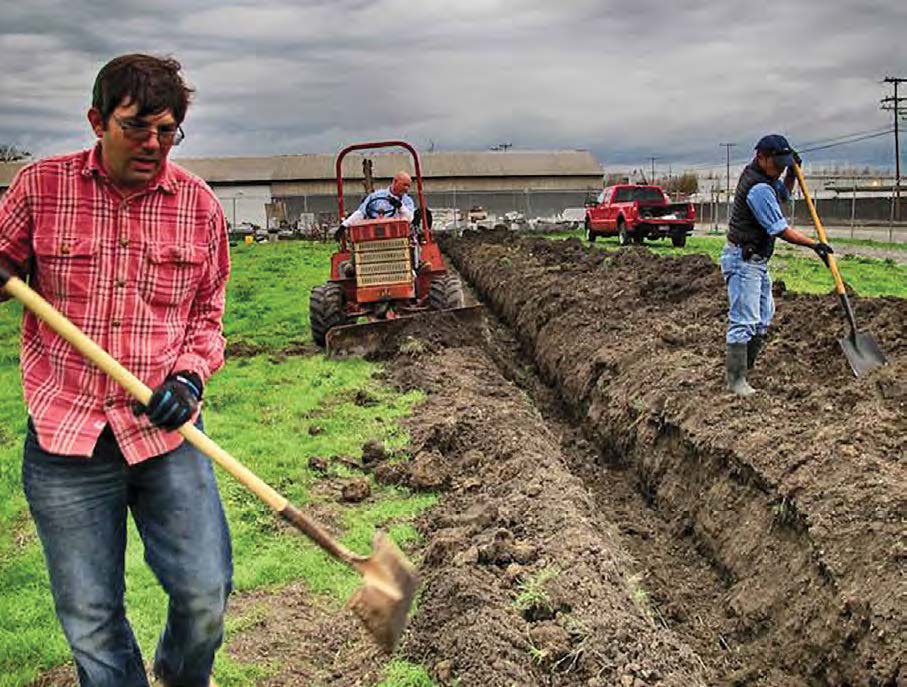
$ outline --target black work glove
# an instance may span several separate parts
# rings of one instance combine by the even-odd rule
[[[829,255],[835,253],[830,245],[820,241],[813,245],[812,248],[825,264],[827,266],[829,266]]]
[[[797,166],[802,167],[802,159],[796,150],[792,151],[792,157]]]
[[[395,210],[401,209],[402,202],[394,196],[389,195],[384,199],[392,205]]]
[[[333,234],[334,240],[340,241],[342,236],[346,229],[346,227],[341,224],[335,230]]]
[[[175,430],[193,417],[202,398],[203,386],[200,377],[193,372],[185,371],[180,371],[169,376],[154,390],[147,406],[137,403],[133,406],[136,415],[147,414],[149,421],[156,426],[166,430]]]

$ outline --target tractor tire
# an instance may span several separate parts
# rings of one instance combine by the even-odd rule
[[[584,224],[585,232],[587,240],[591,243],[595,242],[597,236],[591,228],[590,222],[587,217]]]
[[[464,297],[463,288],[460,280],[456,275],[446,274],[432,280],[430,286],[428,300],[430,308],[437,311],[456,309],[464,306]]]
[[[671,235],[672,246],[680,248],[685,247],[687,237],[685,233],[677,233]]]
[[[630,244],[632,240],[632,238],[623,219],[620,219],[617,226],[618,230],[618,238],[620,246],[626,246]]]
[[[314,341],[318,347],[324,348],[326,344],[326,336],[329,330],[335,327],[348,324],[348,319],[344,311],[345,294],[341,284],[334,282],[330,282],[314,288],[311,293],[309,306],[310,324]]]

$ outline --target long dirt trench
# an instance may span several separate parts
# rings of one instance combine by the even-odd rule
[[[780,293],[776,333],[765,355],[767,372],[753,376],[765,392],[748,406],[721,391],[723,284],[715,266],[703,255],[669,260],[635,248],[612,257],[573,241],[516,240],[502,233],[450,241],[444,248],[481,297],[516,333],[510,349],[522,349],[525,359],[506,351],[508,334],[491,336],[480,354],[471,350],[460,365],[479,377],[478,397],[503,396],[495,381],[503,370],[533,393],[528,413],[565,411],[541,425],[540,432],[557,438],[537,456],[523,422],[513,452],[544,468],[515,476],[532,509],[552,508],[547,487],[554,482],[558,508],[568,499],[591,508],[583,515],[593,546],[561,527],[557,540],[538,549],[546,565],[598,564],[604,550],[616,563],[622,583],[608,586],[612,595],[619,587],[646,619],[657,644],[624,623],[621,631],[584,634],[577,661],[537,665],[533,681],[510,680],[500,661],[466,684],[595,684],[700,684],[753,685],[902,685],[905,680],[905,519],[907,495],[904,479],[906,302],[898,299],[857,299],[857,318],[882,341],[892,363],[868,380],[851,380],[834,342],[840,329],[833,299]],[[508,445],[507,424],[493,414],[478,429],[467,421],[472,405],[450,407],[456,429],[434,449],[455,461],[470,443]],[[506,520],[493,508],[508,540],[551,526],[552,518],[508,511]],[[424,608],[415,625],[409,650],[427,660],[445,655],[428,648],[426,626],[445,614],[441,605]],[[618,667],[594,651],[625,651],[628,639],[658,664],[655,677],[637,675],[635,657]],[[575,599],[548,619],[567,633],[576,615]],[[455,558],[465,542],[434,534],[428,553],[440,547]],[[448,628],[462,643],[484,628],[466,613],[462,627]],[[423,358],[414,367],[423,377],[450,366]],[[519,644],[524,652],[537,620],[530,615]],[[593,622],[607,622],[608,604],[590,609]],[[664,667],[668,656],[689,671],[683,678]],[[576,495],[550,476],[565,470]],[[526,361],[548,385],[538,384]],[[451,656],[462,656],[461,647],[449,647]],[[494,605],[477,596],[478,608]],[[496,366],[481,365],[490,353]],[[444,385],[459,376],[443,373]],[[458,505],[472,513],[469,498]]]

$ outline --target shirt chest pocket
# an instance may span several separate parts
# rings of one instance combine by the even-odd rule
[[[85,301],[96,295],[98,275],[98,254],[96,242],[90,238],[71,239],[56,237],[35,238],[34,250],[36,258],[36,274],[38,283],[45,296],[54,300]]]
[[[204,270],[204,264],[208,254],[206,246],[189,244],[161,244],[146,246],[144,265],[139,281],[139,291],[143,300],[152,305],[179,305],[195,294]]]

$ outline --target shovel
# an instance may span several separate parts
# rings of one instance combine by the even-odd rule
[[[849,362],[855,376],[861,377],[877,367],[887,363],[886,357],[871,334],[857,330],[855,319],[834,255],[828,256],[828,266],[832,273],[835,283],[835,289],[841,300],[850,329],[849,335],[839,339],[839,343]],[[827,236],[808,191],[802,171],[798,164],[794,162],[793,166],[802,192],[808,207],[820,241],[827,243]]]
[[[184,438],[228,472],[263,501],[333,557],[358,571],[363,576],[363,583],[347,603],[377,642],[388,653],[392,652],[402,634],[417,585],[415,568],[391,540],[379,532],[373,539],[373,553],[369,556],[355,554],[341,545],[316,523],[193,425],[191,420],[177,429]],[[0,264],[0,285],[100,369],[116,381],[140,403],[147,405],[152,394],[150,389],[114,359],[37,293]]]

